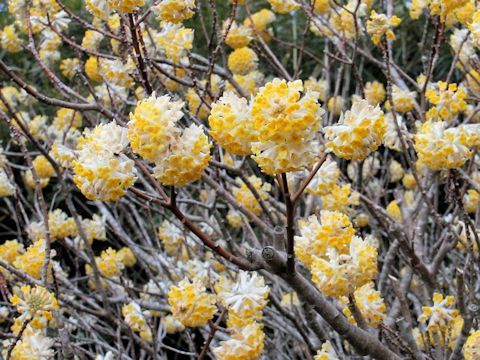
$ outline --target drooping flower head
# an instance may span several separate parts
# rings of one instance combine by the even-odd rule
[[[351,160],[363,160],[380,146],[385,129],[383,113],[378,106],[374,107],[368,104],[367,100],[363,100],[354,103],[351,109],[341,116],[338,124],[324,128],[325,136],[328,141],[326,145],[329,150],[333,152],[339,157]]]
[[[154,7],[153,10],[157,15],[161,21],[165,21],[176,24],[184,21],[191,18],[194,14],[194,11],[196,6],[194,0],[162,0],[159,4]]]
[[[334,248],[329,248],[326,254],[326,258],[315,257],[311,269],[313,281],[318,288],[328,296],[347,296],[363,285],[372,280],[377,272],[377,250],[370,244],[355,235],[351,240],[349,250],[346,254],[342,254]]]
[[[420,129],[415,136],[415,148],[417,152],[419,160],[428,167],[433,170],[448,169],[461,167],[471,156],[471,151],[469,147],[469,137],[467,132],[461,127],[453,128],[447,128],[447,123],[440,121],[436,122],[428,121],[423,123]]]
[[[369,326],[378,326],[386,317],[386,308],[384,300],[381,296],[379,291],[375,290],[374,282],[370,282],[355,290],[354,295],[355,301],[358,308],[363,317]],[[355,320],[348,306],[348,299],[344,297],[340,299],[345,305],[343,312],[351,322],[355,323]]]
[[[233,329],[233,334],[229,340],[223,341],[220,342],[220,346],[213,348],[213,352],[218,360],[250,360],[259,359],[263,351],[264,345],[265,334],[258,323],[253,322],[239,329]]]
[[[324,112],[317,102],[318,97],[316,93],[307,91],[302,98],[301,94],[303,87],[301,80],[290,82],[276,78],[261,89],[255,97],[252,106],[252,113],[254,120],[254,127],[258,133],[258,141],[253,144],[252,149],[255,155],[254,159],[260,166],[264,172],[271,175],[298,170],[308,167],[314,162],[320,148],[315,138],[316,132],[320,127],[320,119]]]
[[[191,282],[186,278],[176,286],[172,286],[168,294],[168,301],[172,315],[186,327],[196,327],[205,325],[208,321],[212,319],[217,310],[215,305],[216,301],[215,295],[207,293],[204,284],[199,280],[195,280]]]
[[[78,154],[77,160],[73,162],[74,182],[84,195],[90,200],[115,201],[125,194],[128,189],[133,185],[136,179],[136,171],[133,160],[129,159],[122,152],[128,145],[127,129],[112,123],[99,125],[92,131],[86,131],[84,137],[79,139],[79,143],[77,148]]]
[[[351,240],[355,233],[355,231],[348,217],[340,212],[322,210],[320,214],[320,219],[314,215],[310,216],[306,221],[303,220],[299,221],[300,235],[295,238],[295,251],[300,260],[307,265],[311,265],[315,256],[320,257],[326,257],[327,249],[334,248],[341,254],[348,252],[349,247]]]
[[[251,154],[251,144],[256,138],[256,132],[253,126],[253,119],[251,113],[251,107],[248,103],[247,99],[239,97],[232,92],[226,92],[217,102],[213,103],[210,115],[208,119],[211,128],[210,135],[226,150],[235,155],[247,155]]]
[[[166,95],[158,97],[154,94],[152,96],[142,101],[138,102],[134,112],[130,114],[130,120],[128,124],[128,135],[132,149],[146,160],[150,162],[156,162],[161,160],[166,154],[171,145],[180,131],[175,125],[183,116],[181,109],[184,104],[182,101],[172,101],[170,97]]]

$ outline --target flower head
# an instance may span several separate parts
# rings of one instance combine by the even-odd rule
[[[184,326],[191,327],[196,327],[205,325],[208,321],[212,319],[217,310],[215,304],[216,300],[215,295],[207,293],[204,285],[198,279],[191,282],[187,279],[183,279],[177,286],[172,286],[168,294],[168,302],[173,316],[181,322]]]
[[[377,14],[376,11],[372,10],[370,16],[370,18],[367,22],[367,32],[371,35],[373,43],[378,44],[381,40],[381,38],[385,35],[387,39],[392,40],[396,38],[392,30],[394,27],[399,25],[401,21],[398,17],[394,16],[389,19],[385,14]]]
[[[99,125],[92,131],[86,131],[83,138],[79,138],[79,143],[77,147],[78,157],[73,163],[74,181],[77,186],[86,197],[91,200],[115,201],[125,194],[128,188],[132,187],[136,179],[134,162],[121,153],[128,145],[127,129],[112,123]]]
[[[453,322],[455,318],[458,314],[458,310],[454,309],[455,302],[455,298],[452,296],[448,296],[444,297],[441,293],[434,293],[432,301],[433,301],[433,306],[426,306],[422,307],[422,314],[420,315],[418,320],[422,323],[426,323],[427,330],[432,331],[440,331],[445,332],[450,326]]]
[[[134,112],[130,114],[130,120],[128,124],[128,135],[132,149],[146,160],[150,162],[156,162],[161,160],[167,153],[169,148],[176,139],[176,137],[180,131],[175,125],[183,116],[182,108],[184,104],[182,101],[172,101],[168,95],[158,97],[154,94],[147,99],[138,102]]]
[[[242,47],[234,50],[228,57],[228,67],[234,74],[245,75],[257,69],[258,58],[255,52],[251,49],[247,47]]]
[[[221,300],[222,304],[238,314],[245,313],[246,310],[253,312],[261,311],[266,305],[268,296],[270,291],[268,286],[266,286],[263,277],[254,272],[239,271],[238,280],[226,280],[219,283],[216,287],[219,299]]]
[[[351,109],[341,116],[338,124],[324,128],[325,136],[328,141],[326,145],[329,150],[334,152],[339,157],[351,160],[363,160],[380,146],[385,129],[383,113],[378,106],[374,108],[365,100],[362,100],[353,104]]]
[[[300,8],[300,4],[298,3],[294,0],[268,0],[274,11],[280,14],[285,14],[290,13]]]
[[[329,296],[347,296],[355,290],[373,279],[377,272],[377,250],[370,244],[355,235],[350,242],[349,251],[345,254],[341,254],[336,248],[328,248],[325,258],[315,257],[311,269],[313,281],[320,290]]]
[[[264,345],[265,334],[261,329],[260,325],[254,322],[238,329],[233,329],[233,334],[229,340],[221,341],[219,346],[214,348],[212,351],[219,360],[242,360],[259,359],[263,351]]]
[[[256,133],[253,127],[253,119],[251,113],[251,107],[248,103],[247,99],[239,97],[232,92],[226,92],[217,102],[213,103],[210,115],[208,119],[211,128],[210,135],[226,150],[233,154],[240,155],[247,155],[251,154],[251,143],[256,139]]]
[[[320,118],[324,112],[317,102],[318,97],[316,93],[307,91],[302,98],[303,85],[300,80],[289,82],[275,78],[271,83],[267,83],[258,93],[255,97],[252,106],[252,113],[254,120],[254,127],[258,133],[258,141],[253,144],[252,149],[255,154],[254,158],[265,173],[272,175],[284,172],[297,171],[309,166],[314,162],[319,150],[314,149],[319,147],[315,139],[315,133],[320,127]]]
[[[194,14],[194,11],[196,6],[194,0],[162,0],[159,4],[154,7],[153,10],[157,15],[161,21],[165,21],[176,24],[184,21],[191,18]]]
[[[420,129],[415,136],[415,147],[420,161],[431,169],[435,170],[455,168],[461,167],[471,156],[471,151],[469,147],[468,135],[463,128],[459,127],[455,128],[447,128],[447,123],[442,121],[436,122],[428,121],[423,123]]]
[[[295,237],[295,253],[306,265],[310,266],[316,257],[326,257],[328,248],[335,248],[341,254],[348,253],[350,243],[355,231],[348,217],[340,212],[322,210],[320,214],[320,219],[316,216],[312,215],[305,221],[303,220],[299,221],[299,225],[301,236]]]
[[[55,296],[43,287],[37,285],[33,288],[28,285],[21,287],[10,299],[11,304],[16,307],[17,311],[22,314],[22,319],[31,319],[36,316],[43,317],[49,319],[53,318],[51,312],[59,309]]]

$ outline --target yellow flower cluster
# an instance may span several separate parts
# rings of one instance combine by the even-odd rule
[[[377,250],[370,244],[358,237],[354,235],[351,240],[348,253],[342,255],[336,248],[331,248],[327,249],[325,258],[315,257],[311,269],[313,281],[320,290],[329,296],[346,296],[370,281],[376,276],[377,270]]]
[[[430,331],[426,332],[416,328],[412,331],[416,341],[421,349],[424,351],[429,348],[433,345],[439,348],[444,349],[448,346],[452,351],[455,346],[456,340],[460,334],[463,326],[464,321],[461,316],[457,316],[452,322],[449,328],[443,333],[439,333],[435,331]]]
[[[180,23],[190,18],[194,15],[194,11],[196,6],[194,0],[163,0],[152,9],[161,21],[165,21],[176,24]]]
[[[369,326],[378,326],[386,317],[386,307],[383,299],[380,294],[380,292],[376,290],[373,282],[370,282],[355,290],[354,294],[355,302],[361,314]],[[350,322],[355,323],[355,320],[348,306],[348,299],[345,297],[339,298],[345,306],[343,312]]]
[[[467,105],[465,99],[467,95],[465,91],[461,88],[457,88],[457,84],[453,83],[449,84],[441,81],[434,86],[427,90],[425,95],[429,102],[435,106],[429,109],[426,115],[428,120],[435,120],[440,119],[445,121],[449,121],[453,120],[456,114],[466,111]]]
[[[370,1],[349,0],[346,5],[341,8],[337,8],[332,14],[330,21],[331,25],[339,32],[343,34],[347,39],[351,39],[360,34],[362,27],[361,18],[367,14]]]
[[[88,58],[88,59],[85,63],[85,72],[88,78],[93,81],[97,82],[101,82],[102,80],[99,70],[100,69],[98,60],[96,57],[92,56]]]
[[[235,21],[231,22],[228,20],[223,23],[223,33],[226,34],[225,43],[229,46],[235,49],[243,48],[248,46],[252,39],[252,30],[250,27],[243,25],[238,25]]]
[[[67,79],[72,80],[76,73],[79,69],[79,63],[80,63],[79,59],[75,58],[65,58],[67,59],[63,59],[60,65],[60,69],[62,73],[62,75],[66,77]]]
[[[210,161],[210,150],[211,144],[201,128],[193,124],[182,132],[175,124],[183,115],[180,109],[184,106],[182,101],[172,102],[169,96],[164,96],[157,98],[154,93],[151,97],[138,103],[134,113],[130,114],[128,135],[131,141],[132,149],[148,161],[155,163],[154,175],[165,185],[172,185],[181,186],[198,179]]]
[[[275,21],[276,17],[274,13],[267,9],[263,9],[255,13],[245,19],[243,25],[247,26],[252,28],[253,32],[256,36],[260,36],[267,41],[271,38],[270,31],[268,27],[271,23]]]
[[[419,160],[425,165],[433,170],[449,169],[461,167],[471,156],[471,151],[469,147],[475,142],[477,135],[471,134],[462,126],[454,128],[447,128],[447,123],[442,121],[434,122],[428,121],[422,124],[421,128],[414,137],[415,141],[415,147]]]
[[[21,314],[21,320],[29,320],[35,317],[43,317],[48,320],[52,319],[52,311],[55,311],[59,309],[58,303],[54,295],[45,288],[37,285],[33,288],[26,284],[19,289],[17,287],[14,291],[14,295],[10,299],[11,304],[16,307],[17,311]]]
[[[341,115],[343,108],[345,104],[345,101],[342,96],[338,96],[332,97],[328,99],[327,105],[328,111],[332,113],[336,116],[337,116]]]
[[[262,208],[259,203],[254,194],[250,190],[246,184],[239,178],[237,178],[236,181],[241,187],[235,187],[232,192],[237,201],[245,206],[249,210],[258,216],[262,213]],[[248,178],[248,180],[257,191],[260,196],[261,200],[265,200],[269,197],[267,193],[271,190],[271,186],[268,182],[263,183],[262,180],[254,175],[253,175]]]
[[[389,18],[384,14],[377,14],[375,10],[372,10],[369,19],[366,24],[366,28],[367,32],[371,37],[374,44],[380,44],[381,38],[385,35],[388,40],[396,39],[392,29],[400,24],[401,20],[396,16]]]
[[[128,189],[133,185],[136,179],[135,173],[134,162],[121,153],[128,145],[127,129],[112,123],[99,125],[91,131],[85,131],[84,137],[80,138],[77,148],[78,154],[78,158],[73,163],[74,183],[89,200],[115,201],[125,194]]]
[[[207,293],[204,284],[198,279],[194,279],[192,283],[186,278],[176,286],[172,286],[168,294],[168,301],[172,315],[186,327],[196,327],[205,325],[208,321],[212,319],[217,310],[215,305],[216,301],[215,295]]]
[[[476,360],[480,358],[480,331],[477,330],[468,337],[465,343],[464,348],[464,352],[465,360]]]
[[[180,24],[167,23],[163,22],[162,24],[163,28],[156,38],[156,42],[159,47],[163,49],[167,58],[178,63],[186,55],[186,51],[190,50],[193,46],[194,30],[184,27]]]
[[[446,333],[450,329],[459,313],[454,307],[455,303],[455,298],[452,296],[448,296],[444,297],[441,293],[434,293],[432,298],[433,304],[432,306],[426,306],[422,307],[422,313],[417,320],[422,323],[426,323],[427,330],[431,333],[438,333],[439,337],[442,333]]]
[[[24,331],[21,339],[16,344],[11,353],[10,359],[13,360],[42,359],[53,359],[55,355],[55,351],[52,348],[55,342],[55,339],[45,336],[44,332],[36,330],[32,325],[28,325]]]
[[[300,8],[300,4],[294,0],[268,0],[274,11],[280,14],[286,14],[294,11]]]
[[[209,133],[224,149],[235,155],[247,155],[251,154],[251,143],[256,139],[251,112],[251,108],[248,103],[247,99],[239,97],[232,92],[226,92],[219,100],[212,104],[210,115],[208,119],[211,130]]]
[[[40,185],[42,188],[47,186],[49,182],[51,177],[55,176],[55,170],[52,165],[45,156],[39,154],[32,162],[33,168]],[[26,170],[24,178],[26,183],[30,188],[35,188],[35,181],[32,170]]]
[[[467,4],[468,0],[431,0],[430,5],[430,11],[432,15],[436,15],[440,16],[440,19],[445,22],[449,16],[453,15],[455,11],[461,8]]]
[[[106,240],[106,235],[105,220],[95,213],[91,219],[82,219],[81,221],[82,229],[85,235],[86,239],[89,244],[92,244],[94,240],[98,240],[102,241]]]
[[[19,37],[15,29],[15,25],[6,25],[0,33],[0,47],[9,52],[14,53],[18,52],[22,50],[22,41]]]
[[[164,220],[161,225],[158,229],[158,236],[164,248],[168,255],[173,256],[177,254],[182,253],[185,242],[185,236],[181,230],[175,225],[167,220]]]
[[[177,137],[176,141],[171,146],[168,153],[157,163],[154,169],[154,176],[160,180],[164,185],[169,185],[182,186],[197,180],[201,177],[203,170],[207,167],[211,157],[210,152],[211,144],[201,128],[194,123],[184,130],[181,136]]]
[[[19,241],[16,240],[9,240],[0,245],[0,259],[1,259],[12,266],[17,257],[24,253],[24,249],[23,244],[17,242]]]
[[[346,296],[352,293],[358,288],[372,280],[377,271],[377,250],[369,243],[354,235],[355,232],[351,223],[347,216],[338,212],[321,211],[320,222],[316,216],[311,216],[307,221],[299,221],[301,235],[295,238],[295,251],[299,258],[305,263],[312,273],[312,279],[319,289],[329,296]]]
[[[102,33],[92,30],[87,30],[84,35],[81,45],[84,49],[91,51],[97,51],[103,38],[104,37]]]
[[[148,342],[152,342],[152,335],[151,330],[146,320],[144,313],[141,309],[140,305],[134,302],[130,302],[122,307],[122,314],[124,318],[125,323],[135,332],[139,333],[142,340]]]
[[[115,10],[126,13],[132,13],[136,11],[137,9],[145,4],[144,0],[107,0],[107,2],[108,6]]]
[[[385,88],[383,84],[377,81],[372,81],[374,82],[366,82],[364,90],[365,98],[368,102],[370,105],[375,106],[381,103],[382,103],[385,98],[386,92]]]
[[[276,78],[261,88],[255,97],[252,106],[252,113],[254,120],[254,127],[258,134],[258,141],[252,144],[252,150],[255,155],[254,159],[265,173],[272,175],[293,171],[297,171],[310,166],[318,156],[319,146],[315,136],[320,127],[320,119],[324,112],[317,102],[318,96],[315,92],[307,91],[302,98],[300,93],[304,90],[301,80],[290,82]]]
[[[60,239],[71,236],[75,236],[77,232],[77,228],[74,220],[72,217],[68,217],[68,215],[60,209],[57,209],[48,213],[48,224],[50,236],[50,241],[54,241]],[[46,239],[46,229],[44,225],[43,221],[29,223],[27,231],[30,238],[35,242],[39,240]]]
[[[244,327],[232,330],[231,338],[225,341],[221,341],[219,346],[212,349],[212,351],[218,360],[254,360],[259,359],[263,351],[264,346],[265,334],[262,330],[260,325],[254,322],[254,323],[249,324]]]
[[[14,267],[26,273],[36,279],[41,279],[42,269],[45,259],[45,240],[38,240],[33,244],[28,247],[25,252],[19,256],[17,256],[13,263]],[[48,276],[51,276],[51,262],[48,267]],[[52,257],[55,255],[55,251],[51,250],[50,256]]]
[[[395,200],[394,200],[390,202],[386,208],[386,211],[395,219],[401,222],[402,220],[403,219],[401,210],[397,201]]]
[[[137,260],[132,250],[128,247],[122,247],[117,253],[117,255],[120,261],[127,267],[132,267],[136,264]]]
[[[307,193],[324,196],[331,192],[338,182],[340,175],[340,171],[336,162],[331,157],[327,158],[313,178],[306,189]]]
[[[234,50],[228,57],[228,68],[235,74],[241,75],[245,75],[251,72],[256,70],[258,65],[258,58],[255,52],[251,49],[247,47],[242,47]]]
[[[104,77],[106,81],[114,85],[128,88],[132,86],[134,82],[132,75],[135,68],[134,62],[130,59],[124,63],[119,59],[111,60],[113,59],[102,59],[99,64],[99,74]]]
[[[125,265],[122,261],[122,259],[117,251],[109,247],[107,250],[102,251],[100,257],[96,257],[97,266],[101,274],[108,278],[111,278],[119,276],[125,267]]]
[[[227,324],[230,328],[236,328],[243,327],[257,320],[261,320],[263,316],[262,311],[267,304],[267,300],[270,292],[269,287],[265,285],[264,278],[255,272],[249,273],[245,271],[240,271],[235,281],[222,277],[215,283],[215,289],[221,304],[227,308],[229,312],[229,318]]]
[[[27,99],[27,93],[22,89],[20,89],[20,90],[15,87],[11,86],[6,86],[0,89],[3,96],[10,107],[14,108],[14,109],[20,104],[26,101]],[[8,110],[6,106],[3,102],[0,102],[0,110],[4,111],[4,112]]]
[[[476,213],[480,206],[480,193],[477,191],[473,189],[469,189],[464,196],[464,199],[463,199],[465,211],[469,213]]]
[[[130,114],[130,120],[128,124],[128,135],[132,150],[141,156],[146,160],[154,163],[160,161],[166,154],[169,148],[176,139],[180,131],[174,124],[184,116],[181,110],[184,104],[182,101],[172,101],[168,95],[157,97],[153,95],[147,99],[138,102],[134,112]]]
[[[316,257],[325,257],[329,248],[335,248],[339,253],[344,254],[348,252],[350,242],[355,233],[355,231],[349,219],[345,214],[335,211],[322,210],[320,213],[320,219],[314,215],[310,216],[307,220],[300,220],[298,224],[301,236],[295,237],[295,252],[299,259],[310,267]]]
[[[329,150],[334,152],[338,157],[350,160],[363,160],[380,146],[385,130],[385,126],[383,113],[378,106],[376,107],[371,106],[366,100],[362,100],[353,104],[351,109],[341,116],[337,125],[329,126],[324,128],[325,136],[328,141],[326,145]]]
[[[408,112],[414,109],[415,103],[416,92],[405,89],[400,88],[393,84],[392,91],[392,98],[394,105],[395,111],[402,113]],[[390,103],[389,106],[390,108]]]

